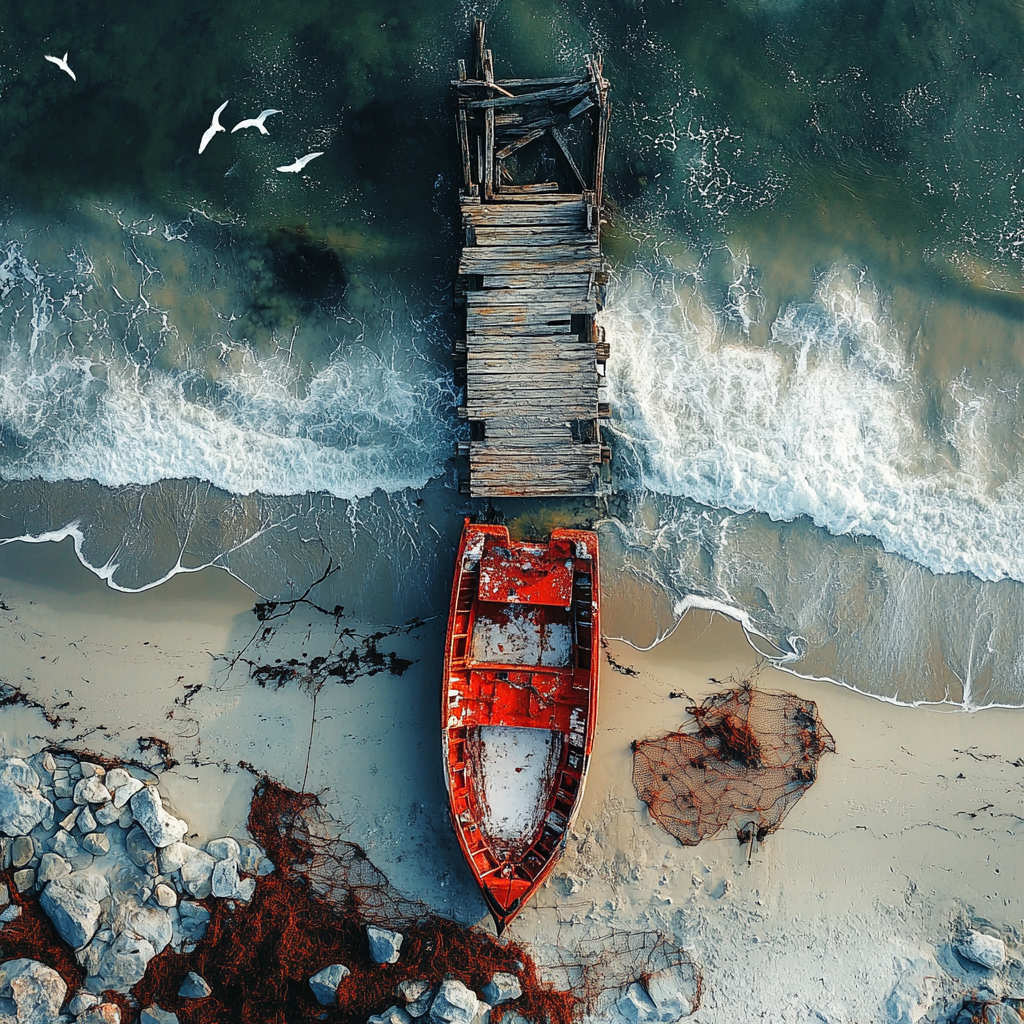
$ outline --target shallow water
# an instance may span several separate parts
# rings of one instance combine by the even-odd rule
[[[0,39],[0,529],[5,537],[75,537],[81,559],[116,587],[137,591],[197,565],[221,564],[268,597],[319,584],[320,598],[387,620],[441,612],[460,517],[486,508],[458,495],[449,291],[456,258],[456,179],[447,83],[476,13],[486,17],[500,75],[556,74],[601,49],[614,88],[605,249],[615,271],[603,317],[610,342],[615,492],[606,503],[498,503],[520,531],[568,521],[601,523],[606,587],[647,596],[616,630],[645,645],[667,631],[689,600],[733,609],[767,650],[794,668],[897,701],[1024,705],[1023,426],[1017,400],[1024,374],[1022,151],[1024,16],[1011,0],[975,4],[739,1],[700,5],[594,2],[574,6],[356,3],[341,17],[324,2],[125,7],[95,0],[12,11]],[[226,100],[225,131],[196,153],[214,108]],[[267,136],[230,127],[272,106]],[[273,169],[316,149],[325,153],[297,176]],[[69,49],[73,80],[42,58]]]

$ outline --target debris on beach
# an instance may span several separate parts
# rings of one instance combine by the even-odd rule
[[[737,838],[744,843],[760,840],[779,827],[788,812],[815,780],[817,762],[825,752],[835,753],[834,739],[822,723],[815,703],[792,694],[760,690],[747,683],[710,695],[701,705],[686,709],[697,722],[696,734],[680,732],[634,743],[633,781],[638,795],[661,826],[686,846],[717,835],[731,822],[737,825]]]

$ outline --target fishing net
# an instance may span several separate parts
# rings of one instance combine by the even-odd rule
[[[435,985],[446,977],[456,978],[478,993],[496,972],[516,973],[524,990],[514,1010],[535,1024],[571,1024],[579,998],[540,980],[530,954],[514,942],[501,943],[484,931],[431,915],[423,904],[404,898],[355,844],[332,838],[315,795],[296,793],[264,779],[255,790],[248,828],[276,866],[275,873],[259,879],[252,901],[247,905],[221,900],[205,901],[212,915],[205,939],[189,954],[164,953],[154,959],[132,995],[141,1007],[154,1002],[176,1013],[183,1024],[290,1024],[309,1021],[359,1022],[396,1004],[395,987],[401,981],[426,979]],[[365,930],[368,923],[399,930],[405,935],[398,963],[378,966],[370,957]],[[316,1002],[308,983],[309,977],[329,964],[344,964],[352,971],[339,988],[337,1005],[326,1007]],[[189,970],[198,973],[209,983],[214,993],[202,1001],[178,998],[177,991]],[[490,1020],[499,1024],[504,1011],[496,1007]]]
[[[821,722],[815,703],[792,694],[768,692],[745,683],[707,697],[701,705],[686,708],[696,721],[697,733],[676,732],[656,739],[634,742],[633,780],[637,792],[659,824],[686,846],[717,835],[732,822],[738,825],[737,836],[741,842],[760,840],[779,827],[788,812],[815,780],[817,763],[822,754],[835,751],[834,739]]]

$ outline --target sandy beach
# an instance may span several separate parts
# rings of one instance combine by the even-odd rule
[[[621,641],[609,641],[602,667],[599,730],[585,800],[566,854],[552,879],[509,929],[549,965],[592,956],[616,934],[657,930],[693,958],[703,975],[703,1000],[694,1021],[885,1022],[895,1019],[886,1003],[900,980],[934,978],[930,1021],[987,981],[951,953],[950,942],[964,925],[992,927],[1007,940],[1012,958],[1024,926],[1024,767],[1020,711],[963,712],[894,706],[841,688],[761,667],[740,626],[718,614],[690,611],[669,639],[643,654]],[[465,924],[490,924],[447,824],[436,710],[444,617],[380,644],[414,662],[400,677],[383,672],[345,685],[327,683],[313,699],[294,685],[260,687],[233,656],[243,649],[264,664],[313,657],[336,641],[333,620],[300,605],[267,641],[259,641],[253,593],[219,569],[180,576],[142,595],[116,594],[79,565],[67,544],[0,547],[0,678],[28,701],[3,708],[0,754],[24,756],[56,745],[150,765],[161,772],[161,789],[200,840],[227,834],[242,837],[255,772],[319,794],[346,838],[358,843],[403,893]],[[716,689],[713,679],[744,678],[756,671],[756,685],[813,699],[838,751],[821,759],[817,780],[782,825],[749,855],[732,834],[684,848],[655,823],[633,790],[631,742],[677,729],[687,721],[686,706]],[[618,608],[608,618],[627,622],[630,610]],[[368,634],[377,626],[346,623]],[[1024,998],[1022,988],[996,994]]]

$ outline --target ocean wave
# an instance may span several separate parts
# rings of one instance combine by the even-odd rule
[[[810,301],[786,304],[772,323],[768,344],[750,343],[744,324],[712,307],[698,288],[678,282],[652,290],[651,278],[638,271],[613,284],[603,319],[614,352],[609,367],[610,396],[619,417],[612,423],[622,451],[633,450],[638,486],[738,512],[759,511],[780,522],[806,516],[835,535],[874,536],[887,548],[939,573],[969,572],[984,580],[1024,579],[1024,481],[1016,467],[1015,451],[1000,440],[1016,421],[1016,389],[1012,382],[978,384],[962,374],[936,401],[905,356],[906,344],[867,275],[857,268],[835,267],[821,277]]]

